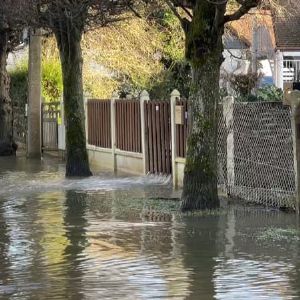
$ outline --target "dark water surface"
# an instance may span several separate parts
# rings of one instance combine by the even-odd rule
[[[157,198],[175,197],[166,178],[148,177],[114,177],[108,173],[81,180],[65,180],[64,175],[64,165],[52,159],[30,162],[23,158],[0,158],[0,299],[275,299],[300,299],[300,234],[296,216],[271,210],[255,208],[229,207],[217,213],[200,215],[180,215],[177,211],[179,203],[174,200],[157,200]]]

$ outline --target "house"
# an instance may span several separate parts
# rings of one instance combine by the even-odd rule
[[[282,89],[290,87],[292,83],[300,81],[300,6],[297,0],[281,0],[281,4],[283,8],[282,13],[274,13],[269,10],[253,10],[247,15],[237,21],[230,23],[226,30],[224,41],[225,48],[224,53],[225,60],[222,66],[222,72],[226,74],[246,74],[250,72],[260,72],[262,75],[262,84],[273,84]]]
[[[275,48],[275,85],[281,88],[289,87],[292,82],[300,82],[300,9],[299,0],[281,0],[281,4],[286,11],[282,15],[278,14],[273,16],[274,31],[276,43]]]
[[[271,12],[267,10],[253,10],[250,14],[246,15],[239,20],[230,23],[226,28],[223,40],[225,50],[223,54],[225,59],[221,69],[222,74],[241,74],[254,73],[258,72],[263,74],[262,83],[266,83],[270,84],[274,83],[274,58],[275,38],[273,28],[273,24]]]

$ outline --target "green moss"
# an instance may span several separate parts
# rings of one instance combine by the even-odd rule
[[[298,229],[299,230],[292,228],[276,228],[272,227],[261,233],[257,238],[257,240],[262,241],[279,241],[281,242],[300,241],[300,230]]]

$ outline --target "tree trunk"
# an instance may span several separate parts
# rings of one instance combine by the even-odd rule
[[[217,191],[217,109],[219,97],[219,64],[209,61],[203,65],[192,68],[192,75],[193,85],[189,102],[190,131],[187,144],[187,153],[186,164],[184,174],[184,178],[181,210],[212,209],[219,207],[219,203]]]
[[[217,188],[217,117],[219,97],[219,89],[220,67],[223,60],[222,54],[223,50],[222,41],[223,28],[216,27],[215,24],[216,9],[214,5],[206,1],[198,1],[193,12],[193,20],[186,29],[186,56],[190,63],[192,68],[192,84],[188,103],[189,109],[189,135],[187,143],[187,154],[184,175],[181,211],[205,209],[214,209],[219,207],[219,202]]]
[[[11,155],[15,154],[16,150],[16,145],[13,141],[12,111],[12,104],[9,93],[9,84],[10,86],[9,76],[6,69],[8,49],[7,51],[8,41],[7,33],[0,32],[0,156]]]
[[[80,41],[81,42],[82,31],[76,28],[74,24],[70,21],[65,22],[69,22],[68,26],[58,29],[55,34],[60,52],[60,57],[62,66],[63,80],[63,89],[64,105],[66,128],[66,152],[67,156],[66,169],[66,176],[91,176],[92,174],[90,170],[86,146],[85,119],[83,97],[82,68],[82,62],[83,64]]]

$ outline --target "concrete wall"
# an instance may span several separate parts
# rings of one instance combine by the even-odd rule
[[[90,164],[93,169],[98,171],[105,170],[114,170],[114,166],[113,162],[112,151],[111,149],[106,149],[93,146],[89,145],[87,145],[87,147],[89,159]]]
[[[135,153],[122,151],[116,149],[115,156],[115,161],[116,165],[115,168],[118,172],[118,170],[128,173],[139,175],[144,175],[144,168],[143,155],[139,153]]]
[[[114,155],[112,149],[108,149],[87,145],[89,159],[92,169],[99,171],[103,170],[116,171],[120,171],[126,173],[138,175],[144,175],[144,170],[143,155],[139,153],[135,153],[123,151],[116,149]]]
[[[183,184],[184,171],[185,163],[185,158],[176,158],[175,163],[175,172],[173,172],[175,186],[179,188],[182,188]]]

